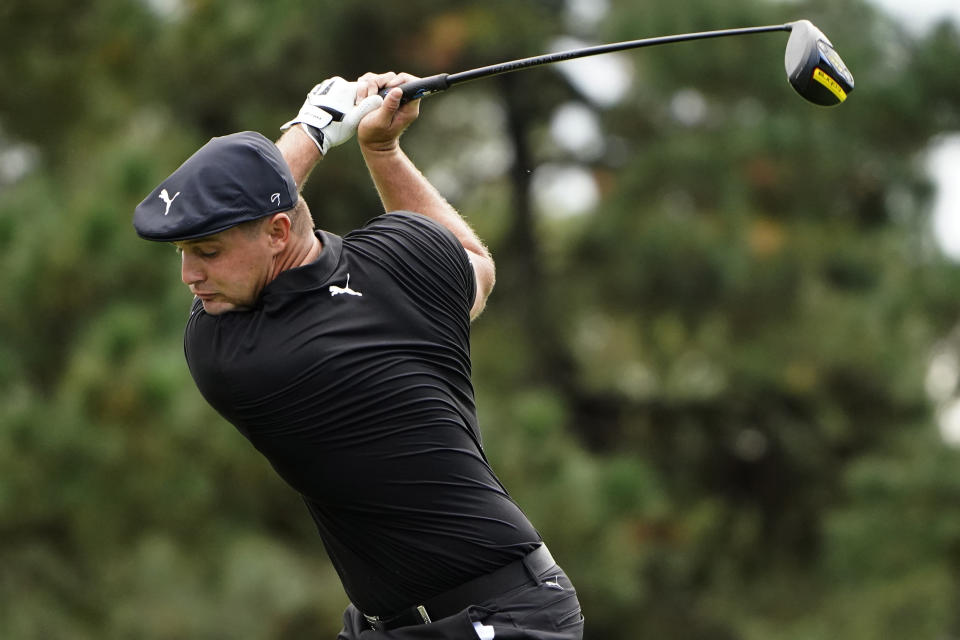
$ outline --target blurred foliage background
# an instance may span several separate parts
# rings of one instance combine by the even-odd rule
[[[960,270],[938,250],[929,225],[933,188],[922,158],[933,141],[960,128],[960,33],[949,22],[916,34],[862,0],[682,0],[528,0],[365,2],[214,0],[11,0],[0,5],[0,435],[0,636],[12,640],[238,638],[276,640],[335,637],[346,601],[303,506],[238,434],[201,401],[182,360],[181,337],[189,302],[172,249],[138,240],[129,224],[134,206],[209,137],[249,128],[274,137],[312,85],[325,77],[391,69],[424,75],[451,72],[574,45],[809,18],[829,35],[857,77],[857,90],[842,108],[818,109],[797,97],[782,76],[785,33],[712,41],[610,56],[605,68],[567,63],[464,86],[424,102],[422,118],[403,139],[408,152],[487,240],[498,260],[498,288],[474,330],[475,380],[488,453],[502,479],[536,524],[579,587],[590,639],[790,640],[960,637],[960,456],[937,427],[958,390]],[[321,164],[304,190],[322,227],[343,234],[380,211],[357,149],[346,144]]]

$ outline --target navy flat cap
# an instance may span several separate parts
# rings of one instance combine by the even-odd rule
[[[213,138],[189,158],[136,207],[133,223],[139,236],[148,240],[169,242],[193,239],[218,233],[239,224],[293,208],[298,200],[297,186],[287,164],[275,144],[260,134],[248,131]]]

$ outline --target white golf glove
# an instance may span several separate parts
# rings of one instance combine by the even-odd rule
[[[355,105],[357,86],[356,82],[348,82],[340,77],[333,77],[323,81],[312,89],[296,117],[283,125],[280,129],[284,131],[297,123],[316,144],[322,155],[326,155],[330,148],[340,145],[350,139],[355,133],[358,125],[364,116],[380,107],[384,99],[378,95],[371,95]]]

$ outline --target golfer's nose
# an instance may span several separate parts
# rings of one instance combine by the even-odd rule
[[[189,286],[203,281],[205,277],[198,260],[194,257],[189,255],[189,252],[184,251],[182,255],[181,276],[183,283]]]

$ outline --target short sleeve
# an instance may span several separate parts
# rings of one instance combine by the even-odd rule
[[[373,219],[363,227],[346,235],[344,241],[352,250],[378,262],[406,290],[410,297],[424,304],[437,304],[443,302],[456,308],[458,313],[469,315],[476,295],[476,284],[474,270],[466,251],[450,230],[429,218],[422,215],[408,212],[393,212]]]

